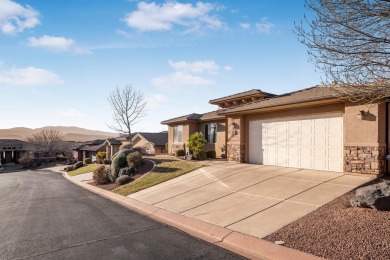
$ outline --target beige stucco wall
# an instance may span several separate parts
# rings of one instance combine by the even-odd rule
[[[213,123],[217,123],[217,142],[214,144],[205,144],[204,149],[204,150],[209,151],[207,150],[212,150],[216,151],[216,156],[220,158],[222,154],[225,154],[225,152],[222,152],[221,147],[225,145],[225,135],[226,127],[225,120],[220,120],[218,121],[214,121],[199,123],[197,131],[202,132],[203,136],[205,136],[205,124]]]
[[[143,154],[147,154],[145,147],[149,145],[149,142],[143,138],[142,138],[138,136],[132,140],[133,146],[135,148],[141,148],[141,153]],[[155,148],[150,145],[149,149],[148,149],[150,154],[155,154]]]

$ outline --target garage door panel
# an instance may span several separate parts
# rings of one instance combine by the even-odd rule
[[[253,124],[250,123],[249,131],[257,131],[261,134],[250,135],[249,146],[249,152],[253,151],[258,154],[257,157],[261,157],[264,164],[285,166],[334,171],[343,171],[343,117],[339,114],[328,115],[308,116],[274,120],[254,121],[261,123]],[[264,150],[254,150],[253,146],[261,146]],[[250,162],[254,162],[251,155],[249,155]]]

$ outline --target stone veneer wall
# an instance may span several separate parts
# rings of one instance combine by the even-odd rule
[[[245,151],[244,148],[244,144],[227,144],[227,155],[228,161],[236,161],[241,163],[245,160],[243,160]]]
[[[380,175],[384,174],[385,160],[386,160],[385,155],[385,147],[367,147],[349,146],[345,146],[345,159],[344,169],[346,172],[359,173]]]
[[[183,150],[184,148],[184,144],[172,144],[171,147],[171,151],[169,151],[173,154],[176,154],[174,153],[178,150]]]

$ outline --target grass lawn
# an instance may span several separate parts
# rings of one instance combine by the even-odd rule
[[[86,173],[92,172],[99,167],[103,165],[104,164],[91,164],[84,166],[73,171],[69,171],[68,174],[70,176],[74,176]]]
[[[181,175],[185,174],[199,168],[203,166],[199,164],[187,161],[171,159],[149,158],[156,162],[156,166],[154,170],[141,178],[134,181],[126,185],[117,188],[112,191],[116,193],[125,196],[153,186],[177,177]]]

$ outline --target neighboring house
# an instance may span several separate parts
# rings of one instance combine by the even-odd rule
[[[370,105],[369,110],[366,106],[354,103],[334,95],[330,88],[322,85],[298,91],[281,95],[276,95],[256,90],[252,90],[212,100],[209,103],[219,106],[219,110],[204,114],[192,114],[164,121],[161,123],[168,125],[168,152],[173,153],[178,149],[184,149],[190,135],[197,131],[201,131],[208,141],[207,150],[215,150],[218,157],[223,154],[221,147],[225,146],[227,159],[232,161],[330,171],[364,173],[381,175],[387,171],[386,156],[389,144],[388,113],[389,105],[384,99]]]
[[[154,133],[140,132],[133,134],[131,140],[130,140],[133,144],[134,149],[135,148],[139,148],[141,149],[141,153],[146,154],[162,154],[167,153],[166,146],[168,142],[168,132],[164,131],[165,132]]]
[[[106,158],[110,159],[111,161],[112,156],[119,151],[119,149],[122,144],[123,143],[119,140],[114,138],[109,138],[108,140],[107,138],[105,142],[104,142],[106,154]]]
[[[22,158],[25,154],[27,152],[34,150],[32,144],[30,143],[15,139],[0,139],[0,159],[2,164],[13,163],[17,163],[18,159]]]
[[[94,162],[96,159],[97,152],[102,151],[106,151],[106,149],[105,140],[99,139],[97,140],[93,140],[95,141],[85,143],[73,149],[73,154],[76,160],[78,161],[82,161],[87,158],[91,158]]]

